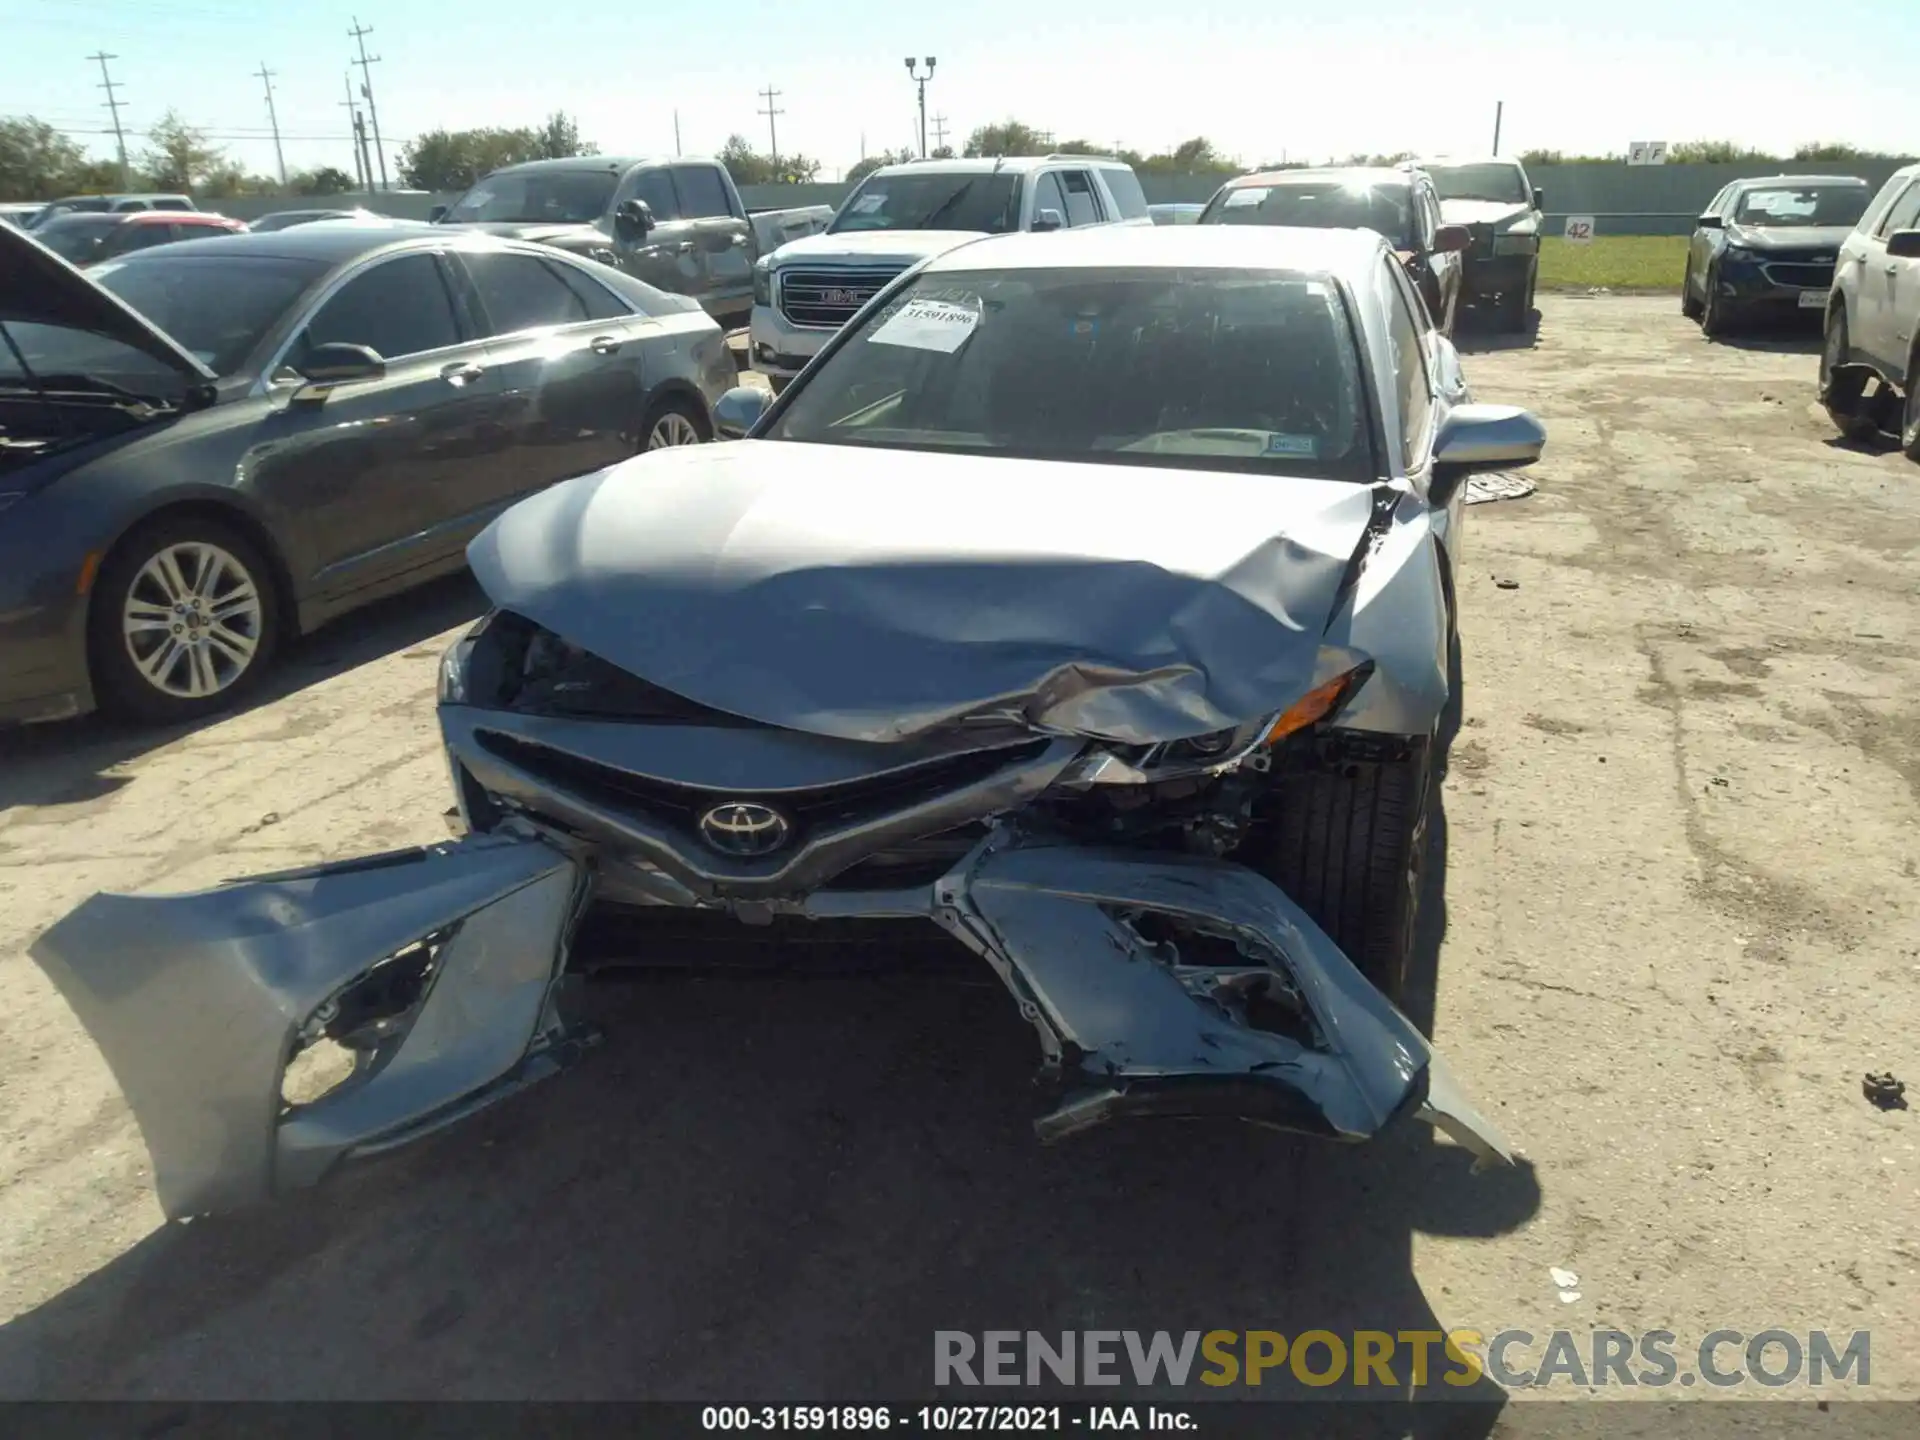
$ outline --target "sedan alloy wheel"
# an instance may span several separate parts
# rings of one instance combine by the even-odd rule
[[[659,415],[649,430],[644,447],[649,451],[672,447],[703,443],[703,437],[692,419],[678,409],[669,409]]]
[[[228,689],[245,676],[255,662],[263,635],[266,615],[259,582],[238,557],[216,544],[184,540],[159,549],[136,573],[122,603],[122,629],[127,652],[136,671],[158,692],[174,700],[203,701]]]

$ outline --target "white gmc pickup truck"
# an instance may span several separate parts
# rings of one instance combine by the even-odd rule
[[[914,162],[875,169],[845,198],[825,232],[788,242],[755,264],[750,361],[778,393],[864,304],[911,265],[981,235],[1109,224],[1152,225],[1139,179],[1125,162],[1106,157],[1054,154],[1041,157],[1006,157]]]

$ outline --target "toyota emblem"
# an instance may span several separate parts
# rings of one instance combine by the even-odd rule
[[[713,849],[724,854],[745,858],[764,856],[784,848],[791,836],[791,823],[774,808],[754,802],[728,801],[712,806],[700,816],[698,824],[702,838]]]

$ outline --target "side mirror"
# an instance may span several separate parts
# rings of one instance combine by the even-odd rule
[[[1540,187],[1532,187],[1532,205],[1535,210],[1544,210],[1544,189]]]
[[[1471,233],[1468,227],[1454,224],[1440,226],[1435,235],[1434,249],[1435,253],[1459,253],[1468,249],[1471,243]]]
[[[1702,214],[1697,219],[1696,224],[1698,228],[1713,230],[1721,230],[1725,228],[1725,221],[1722,216],[1711,214]]]
[[[766,391],[754,386],[736,386],[723,394],[714,406],[713,415],[717,436],[724,441],[742,439],[772,404],[772,396]]]
[[[1894,232],[1887,240],[1887,253],[1889,258],[1906,259],[1920,258],[1920,229],[1909,228]]]
[[[444,204],[436,204],[430,208],[428,216],[428,223],[440,223],[449,212],[449,207]]]
[[[1064,218],[1057,209],[1043,208],[1037,212],[1031,229],[1036,233],[1054,231],[1064,228]]]
[[[343,384],[382,378],[386,374],[385,362],[377,352],[367,346],[342,343],[322,344],[310,351],[299,372],[302,384],[293,397],[294,404],[322,403],[333,387]]]
[[[1468,476],[1477,472],[1518,468],[1533,464],[1539,459],[1546,440],[1546,430],[1532,413],[1515,406],[1476,403],[1457,406],[1444,418],[1435,441],[1429,497],[1434,505],[1446,506]]]
[[[644,239],[657,224],[649,205],[644,200],[630,199],[623,202],[617,207],[614,218],[616,232],[623,238],[636,242]]]

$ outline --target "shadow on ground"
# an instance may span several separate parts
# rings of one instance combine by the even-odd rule
[[[1537,309],[1529,311],[1526,324],[1522,330],[1505,332],[1496,330],[1492,307],[1461,308],[1457,315],[1453,338],[1457,351],[1464,356],[1530,349],[1538,345],[1541,316]]]
[[[388,654],[422,642],[482,613],[486,600],[469,574],[464,571],[351,614],[293,643],[257,690],[232,711],[192,725],[144,728],[120,724],[97,715],[67,722],[0,730],[0,814],[16,806],[76,804],[103,797],[129,783],[131,776],[108,773],[125,763],[217,721],[271,703]]]
[[[1819,356],[1823,339],[1819,317],[1789,311],[1780,316],[1742,320],[1733,328],[1713,338],[1709,343],[1746,351]]]
[[[1470,1174],[1470,1157],[1410,1120],[1369,1146],[1343,1147],[1222,1122],[1108,1127],[1046,1149],[1030,1136],[1035,1040],[984,966],[953,966],[934,948],[874,975],[652,975],[589,987],[590,1006],[610,1038],[579,1067],[467,1125],[254,1212],[167,1228],[0,1332],[0,1396],[49,1398],[674,1398],[718,1401],[1020,1398],[1018,1394],[933,1388],[934,1331],[1003,1329],[1432,1331],[1446,1329],[1412,1274],[1413,1232],[1492,1238],[1524,1224],[1541,1200],[1529,1166]],[[1486,1436],[1504,1399],[1492,1382],[1450,1387],[1438,1356],[1420,1403],[1397,1403],[1392,1434]],[[1434,809],[1411,1013],[1428,1024],[1445,912],[1445,792]],[[1259,1389],[1184,1391],[1185,1399],[1328,1397],[1273,1370]],[[1460,722],[1457,702],[1442,732],[1442,755]],[[1145,1398],[1129,1388],[1087,1398]]]

